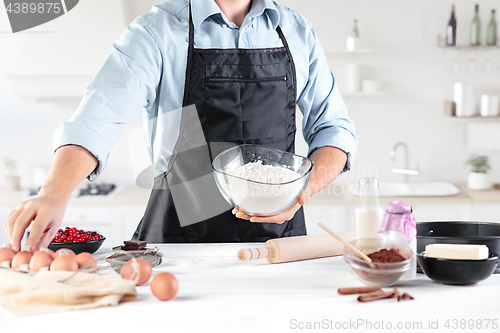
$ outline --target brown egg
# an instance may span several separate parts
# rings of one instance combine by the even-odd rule
[[[61,254],[55,258],[52,262],[50,266],[50,270],[53,271],[57,271],[61,270],[68,271],[77,271],[78,269],[78,264],[75,259],[70,256],[71,255],[65,255]]]
[[[61,255],[62,251],[66,251],[66,253],[65,254],[70,256],[75,259],[76,255],[71,249],[63,248],[62,248],[58,250],[54,253],[54,258],[55,258]]]
[[[90,253],[86,252],[79,253],[81,254],[76,255],[75,260],[77,261],[79,268],[86,269],[98,268],[97,267],[97,263],[94,257]]]
[[[44,251],[37,251],[32,257],[29,263],[29,269],[32,271],[38,272],[41,268],[46,267],[50,267],[51,264],[53,260],[51,255],[48,252]]]
[[[32,253],[24,250],[19,252],[13,257],[11,264],[12,269],[20,269],[22,265],[29,264],[30,261],[32,257]]]
[[[150,278],[152,274],[152,267],[150,263],[142,259],[131,259],[126,264],[122,266],[121,270],[121,274],[122,278],[134,281],[136,286],[139,286],[147,282]]]
[[[42,248],[41,250],[40,248],[40,251],[44,251],[50,254],[53,260],[56,256],[55,257],[55,252],[50,249],[46,248]]]
[[[178,291],[178,282],[176,278],[172,274],[164,272],[165,273],[160,273],[154,276],[150,284],[151,290],[154,296],[163,301],[166,301],[174,298]]]
[[[10,263],[14,257],[16,253],[10,247],[6,247],[0,248],[0,263],[7,261]]]

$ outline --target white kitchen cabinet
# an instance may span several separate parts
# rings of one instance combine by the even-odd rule
[[[436,221],[450,221],[469,220],[473,217],[471,217],[472,204],[466,203],[461,203],[459,204],[420,204],[412,205],[413,209],[413,214],[417,222]]]
[[[122,226],[122,230],[123,240],[131,239],[133,234],[142,218],[146,207],[144,206],[130,206],[126,207],[122,207],[121,211],[123,215]]]
[[[306,226],[308,235],[323,234],[326,232],[317,225],[321,222],[326,225],[334,231],[338,232],[349,231],[354,231],[353,221],[349,221],[346,217],[346,205],[311,204],[306,204],[304,207],[305,212]]]
[[[472,207],[472,219],[474,220],[488,222],[500,222],[500,204],[474,204]]]

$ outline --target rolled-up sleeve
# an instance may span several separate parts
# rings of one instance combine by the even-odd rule
[[[98,160],[98,166],[87,178],[93,182],[104,169],[112,148],[117,142],[126,124],[136,119],[140,114],[143,108],[153,104],[156,98],[156,93],[161,74],[162,60],[159,49],[154,39],[141,22],[136,19],[125,31],[122,35],[113,45],[111,54],[94,79],[85,90],[84,96],[76,112],[69,120],[58,127],[54,134],[54,151],[64,145],[77,145],[89,150]]]
[[[354,161],[358,143],[353,122],[348,117],[347,108],[339,92],[335,78],[329,69],[324,52],[312,28],[308,42],[309,46],[309,75],[307,83],[304,89],[298,99],[298,105],[304,116],[302,126],[304,138],[309,146],[309,155],[315,150],[321,147],[329,146],[338,148],[347,153],[347,162],[344,168],[343,172],[350,169]]]

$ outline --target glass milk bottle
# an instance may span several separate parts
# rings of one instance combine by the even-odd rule
[[[379,231],[384,212],[381,206],[379,197],[378,180],[377,178],[360,178],[359,183],[359,200],[355,210],[355,239],[372,238],[380,238]]]

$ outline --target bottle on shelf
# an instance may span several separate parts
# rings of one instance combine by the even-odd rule
[[[355,18],[354,22],[353,31],[352,29],[351,36],[353,36],[355,38],[359,38],[359,31],[357,25],[357,21]]]
[[[456,6],[452,5],[452,9],[451,16],[446,29],[446,45],[451,46],[455,46],[456,44],[456,38],[457,22],[455,16],[455,7]]]
[[[347,37],[347,50],[349,51],[353,51],[361,48],[359,31],[357,25],[357,21],[355,18],[354,23],[354,25],[349,37]]]
[[[497,45],[497,24],[495,18],[495,11],[493,8],[492,12],[491,19],[488,25],[487,30],[487,37],[486,44],[489,45]]]
[[[359,183],[359,200],[355,210],[355,239],[374,238],[380,238],[379,231],[384,213],[380,203],[378,184],[378,178],[360,178]]]
[[[479,16],[479,6],[477,3],[475,6],[475,14],[470,27],[470,45],[476,46],[481,45],[481,22]]]

